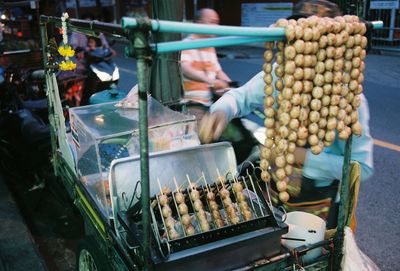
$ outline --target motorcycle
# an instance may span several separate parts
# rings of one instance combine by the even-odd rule
[[[3,172],[11,173],[15,173],[14,169],[18,166],[23,166],[27,174],[31,173],[36,176],[40,175],[43,168],[49,165],[49,157],[51,150],[50,130],[46,122],[47,118],[43,118],[39,115],[45,110],[47,114],[47,102],[45,99],[31,100],[26,101],[21,98],[28,93],[25,92],[27,86],[25,84],[26,74],[19,68],[15,66],[9,66],[4,73],[4,79],[0,85],[0,140],[1,164]]]
[[[119,76],[119,70],[117,66],[112,59],[113,54],[109,48],[96,47],[98,48],[86,52],[87,77],[84,90],[82,96],[81,105],[85,105],[90,104],[90,96],[98,92],[108,89],[112,88],[118,84]]]

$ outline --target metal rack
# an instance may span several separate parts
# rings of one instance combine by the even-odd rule
[[[167,233],[166,238],[171,245],[173,250],[178,250],[199,245],[202,241],[206,242],[210,240],[215,240],[217,236],[223,238],[233,233],[237,234],[243,232],[256,230],[267,226],[272,221],[268,218],[272,212],[265,201],[258,183],[254,184],[250,175],[249,175],[239,183],[246,187],[246,201],[251,206],[252,220],[246,221],[241,214],[238,205],[239,202],[233,190],[233,179],[227,179],[224,185],[230,193],[231,197],[234,197],[233,203],[235,204],[236,210],[240,217],[239,223],[232,223],[227,217],[227,211],[223,206],[221,197],[218,187],[222,185],[217,182],[212,185],[207,186],[197,186],[200,195],[200,199],[203,203],[205,207],[204,211],[211,213],[211,209],[208,205],[208,201],[205,200],[208,189],[215,191],[216,201],[219,206],[219,210],[223,217],[224,225],[219,228],[215,225],[215,220],[211,215],[209,220],[214,224],[208,232],[200,228],[198,219],[193,215],[196,231],[192,236],[188,236],[183,229],[183,226],[177,203],[174,195],[176,190],[166,195],[173,201],[168,205],[172,207],[172,211],[177,221],[178,228],[182,228],[182,232],[179,238],[175,240],[171,239]],[[151,197],[151,201],[157,201],[156,208],[151,208],[152,216],[152,223],[158,225],[161,232],[167,232],[166,223],[162,215],[162,206],[159,200],[159,196]],[[194,214],[195,210],[193,201],[190,197],[190,188],[180,190],[186,197],[186,203],[190,202],[189,213]],[[156,233],[156,236],[161,237],[161,235]],[[164,240],[159,240],[161,244]],[[249,186],[253,188],[248,189]]]

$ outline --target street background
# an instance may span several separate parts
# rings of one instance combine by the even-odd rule
[[[364,86],[365,94],[369,102],[371,135],[375,138],[374,152],[375,174],[371,179],[361,184],[357,211],[358,225],[356,236],[359,246],[383,271],[400,270],[400,254],[397,246],[400,242],[400,221],[398,197],[399,192],[400,146],[399,106],[400,90],[400,24],[399,1],[389,1],[371,0],[366,1],[346,0],[334,0],[345,14],[355,14],[370,21],[383,20],[384,28],[374,31],[372,41],[374,49],[383,49],[398,55],[371,54],[367,57]],[[82,222],[69,197],[65,197],[65,191],[50,176],[44,187],[37,183],[30,172],[23,171],[25,166],[2,156],[0,175],[0,270],[53,270],[68,271],[76,269],[76,251],[80,240],[84,234]],[[285,2],[253,0],[185,0],[157,1],[93,0],[77,1],[73,0],[53,1],[7,1],[1,1],[0,12],[4,31],[0,33],[9,43],[0,44],[0,50],[40,49],[39,40],[38,18],[40,14],[59,16],[67,10],[71,17],[82,18],[86,13],[90,13],[101,22],[119,21],[122,16],[132,16],[137,8],[136,2],[159,3],[159,10],[153,10],[154,15],[180,21],[184,19],[190,21],[195,17],[195,11],[203,7],[212,7],[221,15],[221,25],[239,25],[243,24],[264,26],[272,23],[264,20],[273,20],[273,16],[286,17],[281,11],[287,12],[294,1]],[[237,46],[218,49],[222,66],[231,78],[243,84],[262,69],[264,48],[257,46]],[[124,46],[117,43],[114,47],[118,53],[115,59],[120,69],[121,77],[119,88],[129,90],[136,82],[136,64],[134,59],[124,58]],[[35,60],[30,58],[20,60],[17,64],[33,64]],[[283,4],[285,9],[264,8]],[[169,17],[175,13],[184,16],[179,18]],[[147,5],[148,14],[152,9]],[[53,169],[48,168],[49,176]],[[7,7],[16,9],[8,11]]]

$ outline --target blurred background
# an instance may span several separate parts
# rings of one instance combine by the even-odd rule
[[[145,5],[147,13],[156,17],[152,5],[159,5],[162,1],[134,0],[64,0],[58,1],[48,0],[40,1],[0,1],[1,26],[0,31],[0,51],[6,51],[16,49],[37,48],[39,39],[37,35],[39,34],[37,21],[40,14],[60,16],[64,12],[68,12],[71,18],[81,18],[86,14],[90,14],[98,21],[119,23],[122,16],[131,16],[138,6]],[[163,5],[168,6],[179,6],[184,21],[192,21],[196,10],[205,7],[213,8],[218,12],[223,25],[249,26],[265,26],[290,13],[293,6],[298,1],[234,0],[181,0],[179,1],[164,1]],[[395,0],[390,1],[372,0],[359,1],[355,0],[348,1],[339,0],[331,2],[337,2],[344,14],[353,14],[369,20],[381,20],[385,23],[383,28],[373,32],[373,44],[376,50],[399,50],[400,40],[400,24],[399,1]]]

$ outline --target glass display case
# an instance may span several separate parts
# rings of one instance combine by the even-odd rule
[[[139,110],[134,108],[119,108],[115,102],[87,106],[71,108],[70,113],[71,134],[75,164],[80,179],[103,212],[108,216],[112,216],[108,176],[111,162],[116,159],[132,156],[139,155],[140,151],[139,130]],[[197,133],[197,125],[195,117],[174,111],[164,106],[150,96],[148,102],[149,152],[172,150],[199,145],[200,143]]]

